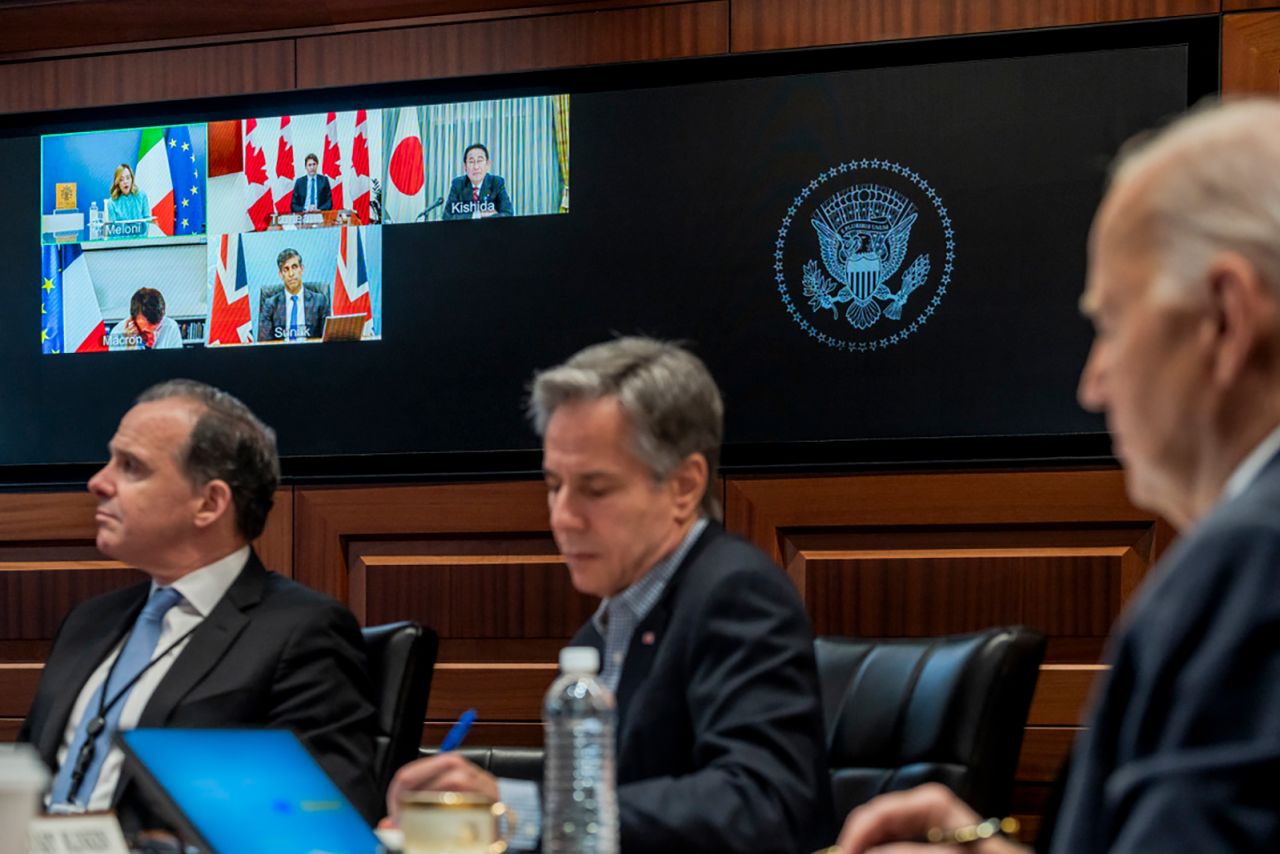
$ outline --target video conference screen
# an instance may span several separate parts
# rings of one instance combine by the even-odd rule
[[[567,213],[569,97],[557,96],[259,117],[41,136],[42,352],[52,355],[332,341],[376,341],[382,338],[382,227],[446,220]]]
[[[1104,438],[1102,420],[1077,406],[1074,388],[1092,336],[1078,310],[1088,229],[1115,152],[1133,134],[1164,122],[1216,88],[1217,38],[1213,22],[1185,21],[648,64],[95,110],[12,120],[0,141],[0,179],[10,191],[10,225],[0,233],[10,322],[0,344],[8,370],[0,386],[0,466],[88,465],[105,457],[105,446],[132,397],[159,380],[186,376],[230,389],[277,429],[287,475],[536,471],[538,443],[522,415],[530,375],[616,333],[684,340],[707,362],[726,396],[726,461],[746,468],[808,458],[831,464],[875,462],[890,442],[895,460],[911,460],[923,443],[986,441],[986,456],[1018,456],[1029,438],[1071,442]]]

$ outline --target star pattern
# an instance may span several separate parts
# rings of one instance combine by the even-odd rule
[[[777,234],[773,256],[774,276],[784,308],[805,334],[823,344],[844,351],[865,353],[885,349],[904,340],[923,326],[939,306],[948,289],[954,269],[955,252],[954,231],[949,215],[938,193],[914,170],[893,161],[862,158],[841,163],[822,172],[801,189],[787,210]],[[821,331],[802,315],[792,299],[784,271],[784,250],[792,222],[809,196],[825,182],[859,168],[864,169],[882,169],[906,177],[930,200],[937,214],[945,240],[945,264],[934,294],[908,326],[882,338],[865,341],[851,341],[838,338]]]

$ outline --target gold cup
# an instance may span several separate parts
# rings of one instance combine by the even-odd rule
[[[399,825],[404,837],[403,854],[503,854],[508,848],[509,835],[515,828],[515,814],[502,803],[493,801],[479,794],[435,791],[406,792],[401,798]],[[504,818],[507,832],[505,837],[498,827]]]

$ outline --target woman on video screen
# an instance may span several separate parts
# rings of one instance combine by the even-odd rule
[[[139,189],[135,181],[133,170],[128,164],[123,163],[116,167],[110,190],[110,197],[107,204],[108,219],[112,222],[118,222],[126,220],[151,220],[151,207],[146,194]]]

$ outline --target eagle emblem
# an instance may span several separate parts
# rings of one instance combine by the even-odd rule
[[[810,220],[817,234],[822,264],[813,259],[804,264],[802,286],[812,311],[830,309],[837,320],[841,305],[846,305],[845,318],[855,329],[864,330],[874,326],[883,316],[900,321],[903,308],[911,294],[927,280],[931,262],[927,253],[918,254],[902,276],[896,291],[891,288],[891,282],[907,256],[911,230],[918,217],[915,205],[904,195],[892,189],[874,184],[858,184],[835,194],[818,206]]]

